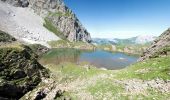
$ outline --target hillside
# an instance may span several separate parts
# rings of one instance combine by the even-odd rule
[[[41,65],[37,62],[36,58],[36,54],[27,46],[25,46],[20,43],[13,37],[2,31],[0,31],[0,99],[3,100],[15,100],[20,98],[26,93],[30,91],[36,87],[41,81],[41,80],[43,77],[47,77],[49,76],[47,70]]]
[[[156,39],[156,36],[148,35],[140,35],[138,36],[125,39],[114,38],[110,39],[104,38],[92,38],[92,43],[99,45],[104,44],[120,45],[124,45],[135,44],[144,44],[149,43]]]
[[[166,31],[161,34],[161,36],[157,37],[159,38],[155,40],[149,48],[147,48],[139,60],[140,61],[142,61],[146,59],[159,57],[164,56],[169,56],[170,54],[170,29],[167,29]]]
[[[82,64],[64,63],[58,65],[48,64],[43,65],[50,70],[51,76],[48,82],[42,82],[38,87],[21,98],[21,100],[31,100],[36,98],[35,94],[40,93],[44,95],[40,95],[43,99],[48,100],[58,99],[79,100],[104,100],[102,99],[109,100],[139,100],[137,99],[144,100],[170,100],[170,71],[169,67],[170,61],[170,56],[162,56],[161,55],[153,58],[149,58],[131,65],[126,68],[119,70],[107,70],[95,68],[94,66],[86,64]],[[157,41],[164,37],[165,38],[168,34],[163,33]],[[163,43],[168,44],[170,40],[161,40]],[[157,43],[153,43],[154,46]],[[162,50],[161,48],[157,50]]]
[[[1,18],[0,26],[0,30],[2,30],[10,34],[19,40],[28,43],[35,43],[44,45],[49,47],[48,43],[46,42],[51,41],[56,41],[60,39],[68,40],[72,42],[77,41],[90,42],[91,40],[90,34],[87,31],[82,25],[73,12],[64,4],[63,0],[21,0],[1,0],[0,3],[0,20]]]
[[[144,50],[150,46],[150,45],[156,37],[154,36],[146,35],[148,36],[144,35],[139,36],[125,39],[120,39],[116,38],[110,39],[94,38],[93,37],[92,42],[95,46],[96,45],[97,48],[109,51],[116,52],[122,52],[130,54],[141,55]]]

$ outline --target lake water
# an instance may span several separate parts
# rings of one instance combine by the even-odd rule
[[[114,69],[120,69],[125,67],[136,62],[138,58],[137,56],[132,56],[122,53],[117,52],[115,53],[110,52],[101,50],[92,51],[88,51],[73,49],[53,49],[46,54],[40,59],[40,63],[45,64],[59,64],[65,62],[70,62],[78,64],[85,62],[86,62],[99,68]]]

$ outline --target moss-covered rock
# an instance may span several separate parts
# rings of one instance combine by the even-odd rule
[[[17,99],[24,95],[25,93],[33,89],[41,80],[41,78],[42,76],[47,74],[47,72],[37,61],[34,57],[35,56],[26,51],[27,49],[22,50],[18,50],[13,48],[3,48],[1,49],[0,50],[0,71],[0,75],[2,82],[1,80],[0,87],[0,95],[1,97],[12,98]]]
[[[29,46],[21,45],[19,46],[21,47],[10,47],[0,46],[0,99],[7,99],[13,100],[18,99],[24,95],[24,94],[33,89],[41,82],[41,78],[44,77],[48,77],[48,73],[46,69],[41,65],[39,64],[37,60],[38,54],[32,50]],[[9,35],[4,32],[1,32],[0,30],[0,42],[3,44],[15,44],[16,39]]]
[[[31,51],[32,51],[40,57],[41,56],[49,51],[49,48],[46,47],[42,45],[38,44],[31,44],[30,46],[29,44],[27,48],[31,49]]]
[[[16,39],[2,31],[0,31],[0,42],[9,42],[16,41]]]

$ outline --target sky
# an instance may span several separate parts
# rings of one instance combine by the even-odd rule
[[[170,0],[64,0],[65,3],[76,15],[85,28],[89,31],[93,39],[94,38],[128,38],[140,35],[151,35],[158,36],[162,33],[168,28],[170,27]]]

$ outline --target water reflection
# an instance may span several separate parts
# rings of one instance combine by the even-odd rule
[[[80,58],[81,51],[76,49],[52,49],[52,50],[43,56],[41,60],[40,58],[40,63],[45,64],[49,64],[50,63],[55,64],[59,64],[65,62],[70,62],[74,63],[78,61]]]
[[[87,62],[97,67],[101,67],[109,69],[120,69],[125,67],[131,64],[136,62],[138,58],[139,57],[127,55],[123,53],[114,53],[100,50],[92,51],[88,51],[73,49],[52,49],[51,51],[46,54],[40,59],[40,63],[45,64],[59,64],[64,62],[68,62],[77,63]]]

